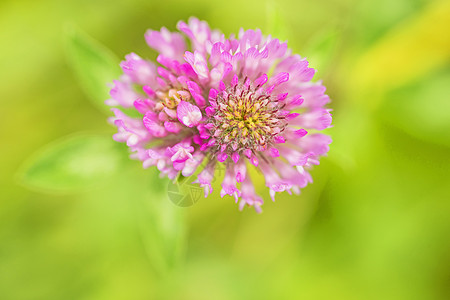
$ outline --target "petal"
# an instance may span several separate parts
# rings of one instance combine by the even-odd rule
[[[156,50],[160,53],[169,58],[180,60],[182,59],[186,46],[183,36],[179,33],[171,33],[167,28],[163,27],[158,31],[148,30],[145,35],[145,38],[149,46]]]
[[[196,106],[185,101],[180,101],[180,102],[177,107],[177,116],[179,121],[183,124],[188,127],[192,127],[197,126],[200,122],[202,118],[202,115],[200,109]]]

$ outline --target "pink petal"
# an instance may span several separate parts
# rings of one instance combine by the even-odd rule
[[[188,127],[192,127],[197,126],[200,122],[202,118],[202,115],[200,109],[196,106],[185,101],[180,101],[180,102],[177,107],[177,116],[179,121],[183,124]]]

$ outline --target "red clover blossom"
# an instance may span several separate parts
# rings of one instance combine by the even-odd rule
[[[159,31],[149,30],[145,35],[148,45],[160,53],[155,64],[131,52],[121,64],[124,73],[111,89],[111,99],[107,100],[108,105],[125,108],[135,108],[142,116],[138,118],[130,117],[118,108],[112,108],[115,115],[111,120],[119,130],[114,136],[115,141],[125,142],[133,153],[132,157],[142,161],[144,167],[156,166],[162,174],[174,180],[180,174],[190,176],[200,169],[195,182],[204,188],[205,197],[212,192],[211,184],[216,166],[223,163],[226,169],[220,196],[233,195],[241,210],[245,205],[253,206],[260,213],[263,200],[256,193],[246,168],[253,164],[263,175],[273,201],[277,192],[300,193],[300,189],[313,180],[307,170],[319,163],[318,158],[328,152],[331,137],[318,132],[331,126],[331,110],[323,107],[330,101],[321,82],[310,82],[316,70],[309,67],[307,60],[291,53],[286,43],[261,34],[260,30],[240,30],[237,37],[232,35],[227,39],[219,30],[211,30],[206,22],[191,17],[188,23],[179,22],[177,27],[189,40],[192,48],[189,52],[184,36],[177,32],[173,33],[164,28]]]

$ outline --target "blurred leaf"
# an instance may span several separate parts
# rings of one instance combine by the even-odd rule
[[[333,55],[336,50],[337,45],[340,39],[340,32],[334,28],[329,28],[315,35],[309,42],[308,46],[304,49],[303,53],[308,59],[312,67],[318,70],[322,70],[332,61]]]
[[[140,233],[149,259],[152,265],[160,275],[167,275],[178,266],[182,256],[185,242],[184,215],[184,209],[173,204],[168,197],[167,190],[168,180],[159,179],[157,170],[152,170],[154,175],[150,187],[151,192],[149,197],[144,197],[142,201],[142,206],[138,212]]]
[[[355,87],[368,93],[378,93],[402,86],[420,78],[425,74],[441,66],[450,60],[450,36],[447,31],[450,26],[450,1],[434,1],[419,15],[411,19],[392,30],[376,43],[364,54],[358,59],[353,73],[354,77]]]
[[[29,187],[49,192],[69,192],[78,190],[95,185],[116,172],[119,168],[123,159],[126,155],[121,144],[116,143],[111,137],[103,135],[93,135],[81,134],[63,138],[44,147],[29,159],[24,165],[19,173],[19,178],[22,183]]]
[[[398,0],[394,1],[390,0],[378,0],[375,6],[372,1],[359,1],[355,2],[352,19],[352,30],[354,33],[354,42],[361,46],[366,47],[373,43],[384,35],[398,24],[412,15],[419,12],[427,3],[422,0]]]
[[[439,144],[450,146],[450,101],[442,95],[450,95],[450,72],[443,73],[445,74],[440,73],[436,75],[388,93],[386,97],[387,101],[383,104],[380,110],[382,117],[389,122],[413,136],[421,139]]]
[[[285,22],[286,18],[283,17],[281,10],[279,6],[276,1],[266,1],[267,20],[267,26],[268,34],[281,40],[287,40],[289,36],[289,30]]]
[[[120,76],[121,72],[119,65],[120,61],[111,51],[80,30],[73,26],[68,26],[65,31],[66,52],[68,60],[85,92],[92,101],[94,105],[98,107],[101,111],[109,112],[109,108],[104,103],[109,97],[109,87],[106,85]]]

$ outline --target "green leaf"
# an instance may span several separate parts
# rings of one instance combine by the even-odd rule
[[[171,184],[168,180],[159,178],[157,170],[153,170],[153,175],[149,187],[149,194],[145,197],[141,197],[141,204],[138,211],[138,221],[141,237],[149,260],[156,272],[163,276],[170,275],[179,265],[185,249],[186,237],[184,212],[184,208],[177,206],[170,200],[168,195],[167,186]]]
[[[290,35],[289,29],[285,21],[286,20],[282,13],[279,5],[274,1],[267,1],[266,4],[266,22],[267,20],[266,26],[269,34],[282,40],[287,40]]]
[[[450,95],[450,72],[446,70],[443,72],[439,72],[419,81],[387,93],[385,102],[380,106],[380,115],[388,122],[396,126],[414,137],[427,141],[442,145],[450,146],[450,102],[444,95]]]
[[[332,65],[331,62],[337,49],[337,46],[341,38],[340,32],[335,28],[328,28],[318,33],[310,40],[302,53],[306,56],[312,67],[318,70],[319,72],[327,67]]]
[[[73,26],[68,26],[65,31],[65,43],[67,56],[68,60],[85,92],[96,107],[105,112],[110,113],[109,108],[103,102],[109,98],[109,90],[108,83],[110,83],[115,79],[119,78],[121,71],[119,65],[120,61],[110,50],[96,41],[85,33]]]
[[[88,188],[100,183],[118,170],[127,156],[122,145],[114,141],[109,136],[101,135],[79,134],[80,135],[69,136],[56,141],[45,146],[31,157],[22,167],[18,174],[19,181],[30,188],[46,192],[72,192]]]

